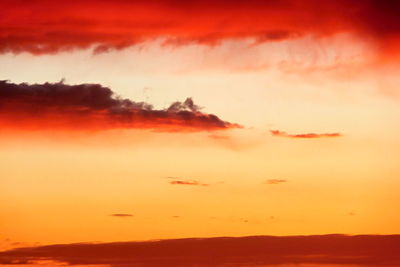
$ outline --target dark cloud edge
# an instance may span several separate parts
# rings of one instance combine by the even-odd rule
[[[152,105],[145,102],[136,102],[126,98],[122,98],[114,93],[110,88],[97,84],[88,83],[73,85],[65,84],[63,80],[56,83],[29,84],[25,83],[13,83],[6,80],[0,80],[0,123],[3,127],[40,130],[57,128],[74,130],[91,129],[99,130],[116,129],[151,129],[157,131],[177,132],[188,131],[210,131],[234,128],[243,128],[239,124],[224,121],[215,115],[202,112],[200,107],[194,103],[192,99],[188,98],[183,102],[176,101],[164,109],[154,109]]]

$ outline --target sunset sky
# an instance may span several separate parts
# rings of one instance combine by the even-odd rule
[[[400,194],[400,89],[400,1],[390,0],[249,0],[245,1],[111,0],[96,1],[2,0],[0,6],[0,249],[0,266],[57,266],[57,261],[76,266],[137,266],[130,261],[91,260],[74,243],[86,243],[96,252],[96,244],[125,244],[112,242],[143,241],[165,239],[221,237],[275,236],[282,245],[310,243],[327,245],[327,251],[310,253],[329,255],[325,260],[288,260],[278,260],[249,262],[242,266],[277,266],[363,266],[400,265],[400,258],[382,252],[377,247],[400,247]],[[349,254],[342,257],[361,257],[358,242],[376,247],[376,257],[364,261],[338,260],[337,249],[331,254],[330,239],[335,245],[347,243]],[[79,251],[77,258],[70,258],[47,246],[55,244]],[[222,258],[209,266],[225,266],[229,261]],[[287,237],[300,235],[311,238],[295,241]],[[202,242],[215,239],[199,239],[198,247],[207,248]],[[180,244],[171,243],[168,247],[180,250]],[[211,243],[217,251],[225,245]],[[193,259],[181,266],[200,263]],[[240,242],[260,242],[256,240],[236,239]],[[310,251],[295,252],[305,257]],[[321,240],[314,235],[328,235]],[[364,235],[359,241],[353,235]]]

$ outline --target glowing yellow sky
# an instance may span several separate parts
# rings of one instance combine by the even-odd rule
[[[6,54],[0,56],[0,78],[18,82],[54,82],[64,78],[68,84],[97,83],[110,87],[122,96],[151,103],[158,107],[167,107],[171,102],[191,97],[207,112],[215,114],[227,121],[240,123],[246,128],[216,133],[163,133],[135,130],[126,130],[87,134],[67,133],[1,133],[0,167],[0,235],[6,247],[15,241],[26,244],[41,243],[134,240],[202,236],[278,235],[305,234],[346,233],[388,234],[397,232],[400,221],[396,206],[400,199],[399,163],[400,151],[399,99],[394,87],[395,73],[391,66],[374,66],[370,47],[350,35],[340,35],[324,40],[313,40],[312,36],[302,40],[268,43],[249,48],[246,41],[230,41],[215,47],[198,46],[164,47],[155,42],[139,47],[95,55],[88,51],[66,52],[54,55]],[[338,132],[344,135],[337,138],[299,139],[270,136],[271,128],[293,133],[325,133]],[[170,185],[168,177],[200,181],[210,186]],[[279,184],[266,184],[269,179],[288,180]],[[112,217],[116,213],[132,214],[132,217]]]

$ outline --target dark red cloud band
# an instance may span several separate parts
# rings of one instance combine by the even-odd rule
[[[1,0],[0,5],[0,52],[11,52],[16,53],[25,51],[36,54],[57,52],[65,50],[86,48],[94,46],[98,52],[122,48],[157,38],[166,38],[166,43],[183,44],[190,42],[214,44],[224,39],[254,37],[258,42],[287,40],[309,34],[316,36],[326,36],[338,33],[350,32],[375,41],[384,53],[395,52],[400,40],[400,2],[395,0],[337,0],[329,1],[309,0],[243,0],[190,0],[186,1],[170,0],[138,0],[134,1],[120,0],[83,0],[69,1],[35,0],[28,1],[18,0]]]
[[[143,242],[133,242],[93,244],[88,243],[80,244],[65,244],[14,249],[0,253],[0,264],[13,264],[22,266],[36,260],[53,260],[67,263],[68,265],[89,264],[104,264],[117,267],[140,266],[257,266],[267,266],[271,264],[335,264],[342,266],[363,266],[368,267],[383,266],[392,267],[400,265],[400,235],[381,236],[377,235],[361,235],[357,236],[335,235],[322,235],[320,236],[289,236],[285,237],[263,236],[232,238],[225,237],[200,239],[200,238],[155,241]]]

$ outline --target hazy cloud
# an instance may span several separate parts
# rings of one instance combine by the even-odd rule
[[[281,179],[270,179],[265,182],[268,184],[279,184],[288,182],[287,180]]]
[[[126,217],[132,217],[135,215],[123,213],[116,213],[114,214],[110,214],[110,216],[117,217],[125,218]]]
[[[209,184],[202,183],[198,181],[194,180],[175,180],[168,182],[173,185],[182,185],[199,186],[209,186]]]
[[[289,134],[283,131],[276,130],[272,130],[270,131],[273,136],[283,137],[294,138],[302,138],[306,139],[319,138],[341,137],[343,135],[339,133],[314,133],[296,134]]]

